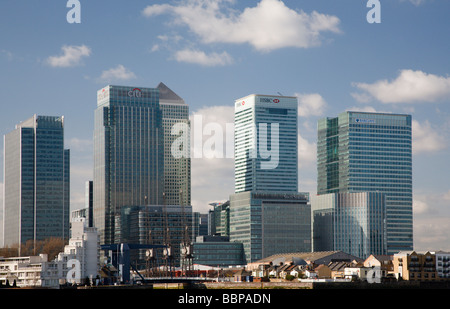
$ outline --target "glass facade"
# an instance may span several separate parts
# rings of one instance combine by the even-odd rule
[[[120,238],[124,242],[133,244],[170,245],[172,249],[173,259],[173,266],[180,266],[180,245],[186,237],[191,237],[192,231],[192,206],[175,206],[171,205],[165,206],[151,206],[128,206],[122,207],[121,211],[120,228],[118,229],[121,233]],[[130,259],[144,265],[146,256],[145,257],[146,250],[139,250],[136,252],[130,252]],[[156,249],[154,256],[163,266],[163,249]]]
[[[180,132],[172,132],[172,129],[181,124],[183,128],[187,129],[190,127],[189,116],[189,108],[182,98],[181,98],[165,85],[161,82],[157,88],[159,91],[159,102],[162,113],[162,122],[164,133],[164,192],[167,205],[191,205],[191,172],[190,145],[190,137],[189,130]],[[183,139],[180,147],[187,147],[180,149],[172,149],[174,142],[181,138]]]
[[[230,225],[229,235],[231,241],[239,242],[243,244],[246,262],[252,262],[273,254],[311,250],[311,220],[310,207],[307,195],[298,193],[298,102],[296,97],[273,96],[263,95],[251,95],[235,101],[235,194],[230,197],[229,219]]]
[[[385,240],[385,194],[378,192],[362,192],[358,193],[333,193],[315,196],[311,200],[311,204],[313,220],[313,251],[342,251],[347,253],[364,259],[373,254],[378,255],[382,255],[386,254]]]
[[[33,117],[17,125],[15,130],[5,135],[4,142],[4,246],[11,246],[31,240],[41,240],[53,237],[67,239],[69,235],[70,189],[70,151],[64,148],[64,117],[40,116],[34,115]]]
[[[197,237],[196,241],[193,245],[194,264],[205,265],[215,267],[224,267],[245,265],[244,252],[242,243],[234,242],[229,242],[229,237],[219,236],[207,236],[203,237]]]
[[[243,243],[246,261],[252,262],[274,254],[296,252],[311,252],[311,207],[308,201],[309,199],[307,195],[298,193],[252,192],[249,191],[235,194],[230,197],[230,241]]]
[[[152,88],[141,88],[118,86],[108,86],[98,91],[97,96],[98,103],[95,112],[94,139],[94,212],[94,225],[98,230],[101,244],[111,244],[122,242],[119,236],[121,207],[125,206],[138,205],[163,205],[164,177],[164,132],[162,122],[162,114],[159,104],[159,90]],[[115,235],[116,230],[119,234]]]
[[[293,97],[251,95],[235,101],[235,193],[247,191],[261,191],[298,192],[298,148],[297,109],[298,105],[297,98]]]
[[[412,182],[412,158],[411,115],[377,113],[345,112],[334,118],[321,119],[318,124],[318,144],[317,148],[318,174],[317,194],[353,192],[381,192],[386,194],[386,232],[387,254],[391,254],[405,250],[412,250],[413,246]]]

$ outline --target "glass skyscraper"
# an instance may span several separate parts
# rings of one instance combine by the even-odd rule
[[[94,225],[98,230],[101,244],[112,244],[121,242],[120,238],[115,235],[116,230],[120,236],[120,223],[121,207],[126,206],[151,205],[163,205],[164,177],[164,132],[162,122],[162,113],[159,104],[159,90],[154,88],[141,88],[110,85],[98,91],[97,96],[97,108],[95,112],[94,141],[94,188],[93,192],[94,202]]]
[[[181,124],[183,128],[187,129],[190,127],[189,116],[189,107],[184,100],[164,84],[160,83],[157,87],[159,91],[159,102],[162,113],[162,122],[164,133],[164,183],[165,203],[168,205],[191,205],[191,172],[190,145],[190,138],[189,129],[185,132],[171,132],[174,127]],[[183,137],[182,145],[184,149],[173,149],[174,142],[178,139]]]
[[[311,251],[311,211],[307,194],[298,193],[298,116],[297,111],[298,105],[297,98],[293,97],[258,95],[251,95],[235,101],[235,194],[230,197],[230,241],[243,243],[246,262],[252,262],[273,254],[303,251]]]
[[[188,151],[172,147],[176,139],[184,137],[182,145],[189,150],[189,136],[178,131],[172,132],[172,128],[178,124],[182,124],[181,128],[187,129],[189,124],[189,110],[183,99],[161,82],[156,88],[142,88],[119,86],[108,86],[98,91],[97,96],[98,101],[95,113],[94,146],[94,179],[93,183],[94,209],[94,226],[98,229],[101,244],[110,244],[123,242],[120,221],[123,207],[158,205],[190,206],[191,200],[190,160]]]
[[[318,143],[317,147],[318,165],[318,181],[317,194],[356,192],[383,192],[386,197],[386,234],[387,254],[392,254],[405,250],[412,250],[413,246],[412,178],[412,153],[411,116],[400,114],[355,112],[348,111],[340,114],[334,118],[321,119],[318,123]]]
[[[386,254],[385,241],[385,197],[383,193],[377,192],[359,192],[355,193],[333,193],[320,195],[311,197],[311,208],[313,219],[313,251],[342,251],[347,253],[364,259],[372,254],[377,255],[382,255]]]
[[[69,238],[70,182],[70,151],[64,148],[64,117],[42,116],[34,115],[33,117],[17,125],[15,129],[4,136],[4,159],[3,242],[3,246],[15,246],[28,241],[42,240],[53,237],[65,239]]]
[[[256,95],[251,95],[240,99],[235,102],[235,192],[258,191],[298,192],[298,129],[297,98],[291,97]]]

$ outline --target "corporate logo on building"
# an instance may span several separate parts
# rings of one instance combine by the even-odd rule
[[[237,102],[235,105],[236,107],[240,107],[245,105],[245,101],[239,101],[241,102]]]
[[[355,118],[355,123],[363,123],[372,124],[376,123],[375,119],[361,119],[357,118],[356,120]]]
[[[280,102],[280,100],[275,98],[260,98],[260,103],[276,103],[276,104]]]
[[[109,88],[104,88],[98,92],[98,101],[102,100],[108,97],[109,95]]]
[[[137,88],[132,89],[134,90],[128,91],[128,96],[131,97],[140,98],[142,97],[142,93],[141,89]]]

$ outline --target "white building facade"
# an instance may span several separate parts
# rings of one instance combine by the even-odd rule
[[[92,284],[99,273],[99,240],[97,232],[95,228],[86,227],[84,219],[80,218],[72,222],[72,236],[69,241],[69,244],[65,246],[64,251],[58,254],[57,258],[52,261],[48,261],[48,257],[45,253],[37,256],[4,258],[0,258],[0,284],[21,287],[59,288],[61,284]]]

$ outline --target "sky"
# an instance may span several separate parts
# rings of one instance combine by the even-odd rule
[[[71,209],[84,207],[84,182],[93,178],[93,122],[97,91],[109,84],[152,88],[162,82],[183,98],[189,106],[192,119],[202,119],[202,125],[219,124],[221,128],[233,122],[234,101],[250,94],[297,96],[299,103],[299,191],[316,194],[316,148],[318,119],[335,116],[346,110],[370,111],[412,114],[413,144],[414,250],[450,250],[450,167],[448,163],[450,152],[450,35],[450,0],[385,0],[377,7],[365,0],[265,0],[243,1],[230,0],[124,1],[110,0],[80,1],[79,11],[67,0],[1,0],[0,8],[0,135],[14,130],[15,125],[35,115],[65,116],[65,144],[71,151]],[[192,203],[195,211],[205,212],[210,209],[209,203],[227,200],[234,191],[234,158],[192,158]],[[200,130],[192,133],[206,142],[210,136]],[[379,22],[371,23],[371,17],[380,17]],[[70,23],[77,16],[80,22]],[[0,164],[3,171],[3,150]]]

